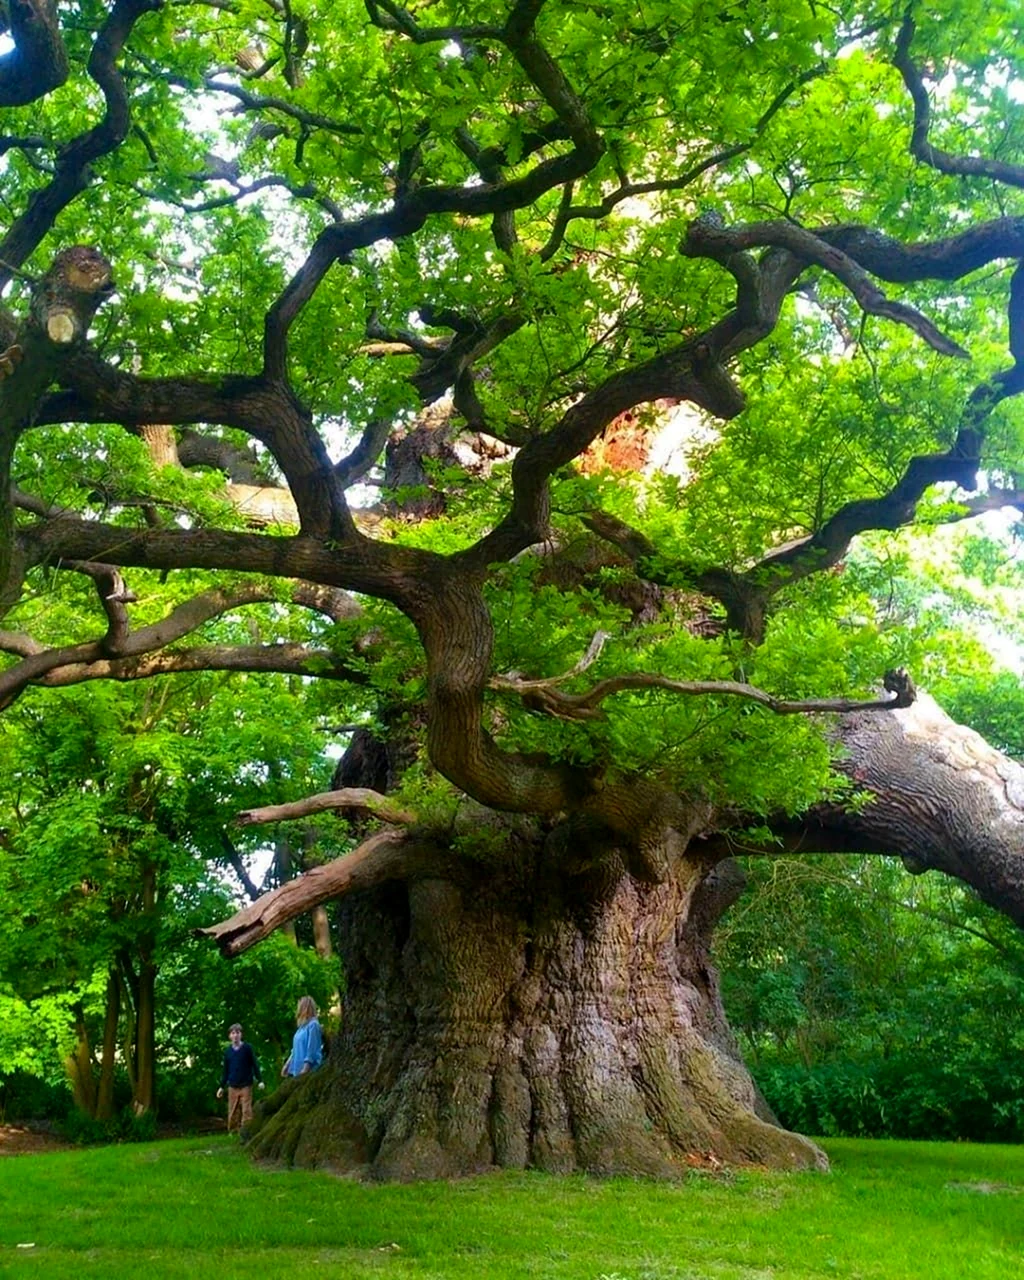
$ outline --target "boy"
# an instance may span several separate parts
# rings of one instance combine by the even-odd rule
[[[258,1062],[251,1046],[242,1040],[242,1025],[235,1023],[229,1029],[230,1042],[225,1051],[221,1082],[216,1095],[218,1099],[223,1098],[225,1085],[228,1090],[228,1132],[248,1125],[252,1116],[252,1089],[254,1078],[258,1081],[260,1090],[265,1088]]]

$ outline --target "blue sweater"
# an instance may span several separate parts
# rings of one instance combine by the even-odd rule
[[[302,1073],[303,1067],[308,1065],[308,1070],[316,1069],[322,1063],[322,1035],[320,1025],[315,1017],[309,1021],[299,1026],[294,1034],[292,1050],[285,1068],[286,1074],[296,1076]]]
[[[226,1085],[235,1088],[251,1086],[254,1079],[261,1080],[261,1074],[258,1062],[250,1045],[243,1041],[236,1050],[231,1044],[225,1050],[221,1081],[221,1089]]]

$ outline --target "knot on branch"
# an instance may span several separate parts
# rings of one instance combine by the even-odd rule
[[[23,348],[17,343],[0,352],[0,381],[12,374],[23,357]]]
[[[916,688],[908,672],[902,668],[888,670],[883,677],[883,687],[886,691],[897,695],[891,704],[893,709],[900,709],[909,707],[915,702],[917,695]]]
[[[54,343],[64,347],[84,337],[98,307],[113,291],[112,269],[108,260],[96,250],[88,246],[73,246],[57,254],[50,269],[39,282],[34,294],[32,307],[33,319]]]

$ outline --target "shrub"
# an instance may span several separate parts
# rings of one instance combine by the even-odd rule
[[[992,1142],[1024,1142],[1024,1065],[1017,1059],[980,1058],[939,1061],[907,1055],[868,1062],[835,1062],[815,1066],[777,1065],[764,1067],[755,1072],[758,1085],[780,1121],[787,1128],[819,1136],[898,1138]]]

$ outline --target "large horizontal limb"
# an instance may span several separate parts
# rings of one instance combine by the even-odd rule
[[[824,852],[881,854],[900,857],[911,872],[938,871],[967,883],[983,900],[1024,927],[1024,767],[992,747],[978,733],[954,721],[924,692],[912,706],[885,716],[854,714],[838,719],[836,737],[842,750],[837,766],[869,801],[851,806],[822,805],[800,818],[777,820],[769,824],[781,843],[759,847],[741,841],[720,853]]]
[[[194,645],[124,658],[96,657],[95,646],[85,645],[71,647],[65,652],[48,650],[35,673],[22,668],[10,669],[19,677],[17,689],[0,698],[0,711],[28,687],[58,688],[101,679],[124,683],[161,676],[214,671],[285,674],[309,678],[342,680],[353,683],[365,683],[364,670],[326,649],[319,649],[293,642],[259,645]],[[17,633],[0,632],[0,648],[11,653],[21,653],[28,659],[39,652],[31,638]],[[9,673],[2,672],[0,681]]]
[[[932,280],[955,281],[991,263],[1002,260],[1018,260],[1024,256],[1024,216],[1006,216],[977,224],[962,232],[938,240],[907,244],[867,226],[854,224],[815,228],[813,234],[820,240],[839,249],[866,272],[888,283],[903,284]],[[761,222],[725,229],[724,239],[718,240],[722,251],[748,249],[775,242],[775,237],[787,234],[779,228],[792,224]],[[717,235],[720,229],[707,228]]]
[[[691,225],[681,248],[684,255],[696,257],[704,256],[726,261],[737,253],[760,247],[772,246],[787,250],[807,264],[814,264],[828,271],[846,286],[866,313],[880,316],[908,326],[940,353],[953,356],[966,357],[967,353],[939,330],[926,316],[906,304],[888,299],[861,264],[843,249],[811,231],[787,221],[755,223],[732,228],[722,227],[703,219],[698,219]]]
[[[169,570],[184,568],[217,569],[301,579],[398,601],[416,590],[419,582],[440,558],[430,552],[360,539],[355,546],[331,547],[316,539],[302,536],[282,537],[214,529],[127,528],[61,514],[19,528],[18,534],[29,565],[53,563],[63,559],[92,560],[117,565]]]
[[[306,410],[283,384],[234,374],[188,376],[147,379],[116,369],[86,349],[67,362],[61,373],[65,389],[44,397],[34,418],[35,426],[67,422],[115,423],[138,432],[157,423],[163,426],[209,424],[236,427],[267,446],[286,478],[304,533],[337,541],[354,541],[359,538],[339,478],[335,475],[327,451]]]
[[[0,711],[8,706],[29,686],[64,686],[95,679],[131,680],[178,672],[208,670],[282,671],[363,681],[362,673],[330,652],[296,644],[239,646],[213,645],[174,649],[168,647],[230,609],[280,598],[272,584],[253,582],[229,590],[214,588],[182,603],[162,619],[132,632],[126,607],[134,598],[113,566],[86,561],[64,562],[62,566],[86,573],[95,581],[108,621],[107,633],[101,638],[67,646],[47,647],[22,633],[0,632],[0,651],[19,656],[21,661],[0,672]],[[293,590],[293,601],[337,619],[358,617],[361,611],[357,603],[342,592],[310,583],[297,583]]]
[[[898,482],[886,493],[845,503],[811,535],[768,553],[758,562],[743,569],[674,567],[675,576],[688,578],[695,588],[718,599],[726,608],[729,626],[755,641],[762,635],[769,601],[781,588],[840,563],[854,538],[870,530],[896,530],[915,521],[919,501],[931,486],[949,482],[968,492],[977,488],[977,474],[990,415],[1001,402],[1024,392],[1024,265],[1018,265],[1011,276],[1008,303],[1008,347],[1014,363],[977,385],[966,399],[952,444],[946,450],[911,458]],[[584,520],[590,529],[629,555],[653,581],[668,581],[664,567],[656,567],[656,547],[642,534],[606,512],[592,511]],[[990,501],[983,496],[969,502],[965,515],[1013,502]],[[726,264],[735,272],[749,263],[745,254],[736,254]]]

